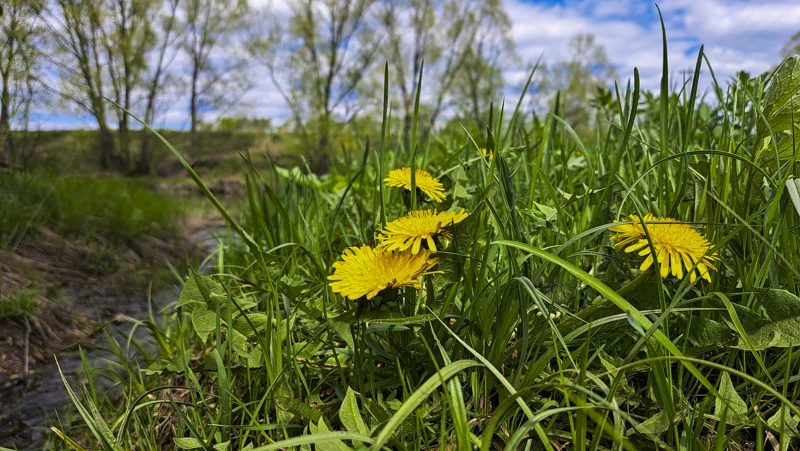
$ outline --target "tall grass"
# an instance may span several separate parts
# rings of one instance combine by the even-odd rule
[[[385,127],[379,148],[348,149],[362,158],[340,159],[324,178],[273,169],[268,182],[245,154],[247,192],[241,217],[227,215],[231,232],[211,258],[209,274],[189,274],[178,302],[160,322],[154,317],[139,324],[149,329],[160,351],[145,357],[146,370],[126,361],[127,376],[118,385],[122,404],[89,390],[73,397],[87,430],[59,432],[66,447],[114,449],[382,449],[615,449],[786,449],[798,446],[800,379],[797,216],[783,188],[795,169],[793,121],[784,122],[800,89],[795,57],[765,78],[739,78],[724,88],[714,80],[712,101],[703,101],[700,69],[712,70],[700,48],[695,76],[680,86],[670,79],[666,59],[660,93],[641,92],[637,73],[599,112],[592,136],[581,136],[555,113],[533,118],[495,106],[484,134],[442,133],[419,148],[401,149],[390,125]],[[456,225],[450,245],[439,254],[441,274],[426,277],[421,291],[407,290],[399,305],[349,301],[333,294],[325,281],[341,252],[350,245],[373,244],[376,226],[407,211],[401,190],[380,187],[383,174],[400,165],[424,168],[443,180],[449,199],[437,208],[467,207],[470,219]],[[640,272],[637,254],[616,253],[607,230],[624,215],[649,213],[679,219],[701,229],[721,258],[711,283],[658,277],[652,270]],[[199,185],[205,183],[186,165]],[[494,158],[481,156],[485,146]]]
[[[59,177],[46,174],[0,173],[0,192],[4,193],[0,201],[0,248],[14,247],[24,239],[36,239],[36,226],[46,226],[65,236],[82,239],[102,239],[113,245],[133,245],[141,236],[148,235],[169,238],[179,229],[180,208],[171,201],[155,193],[138,183],[121,179],[74,176]]]

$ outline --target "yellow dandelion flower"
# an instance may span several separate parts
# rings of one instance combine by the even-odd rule
[[[415,183],[416,187],[431,198],[438,202],[442,202],[446,199],[442,183],[425,170],[417,169],[415,173]],[[384,180],[385,186],[400,187],[411,190],[411,170],[408,166],[390,171]]]
[[[450,235],[444,228],[454,223],[458,223],[467,218],[468,213],[462,208],[460,212],[438,212],[434,210],[418,210],[412,211],[407,215],[388,223],[377,239],[382,242],[380,246],[390,251],[396,250],[403,251],[411,248],[411,254],[419,254],[423,240],[427,243],[427,249],[436,253],[434,237],[441,233],[446,236]]]
[[[396,253],[380,248],[372,248],[366,245],[359,247],[351,247],[342,254],[342,260],[333,263],[334,273],[327,278],[331,281],[330,286],[333,291],[354,300],[364,297],[371,300],[380,292],[388,288],[394,288],[407,287],[420,288],[419,276],[431,274],[430,270],[439,260],[430,258],[431,252],[423,251],[415,255],[408,252]]]
[[[486,148],[482,148],[481,151],[482,154],[485,158],[487,155],[488,154],[490,162],[492,159],[493,161],[493,152],[491,152]]]
[[[671,218],[658,218],[649,213],[644,218],[657,255],[655,259],[658,263],[661,277],[666,278],[670,273],[680,279],[684,277],[684,268],[689,275],[691,284],[697,280],[697,272],[704,279],[711,281],[709,269],[716,270],[713,262],[720,259],[710,251],[711,246],[707,239],[689,225]],[[639,268],[642,272],[653,266],[654,258],[642,225],[642,219],[635,215],[631,215],[623,220],[632,224],[623,224],[610,227],[609,230],[617,234],[611,239],[616,241],[615,246],[617,251],[624,248],[624,252],[629,253],[639,251],[638,256],[647,256]],[[691,269],[696,266],[696,270]]]

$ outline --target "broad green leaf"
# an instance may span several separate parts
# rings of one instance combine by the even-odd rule
[[[249,367],[259,367],[262,354],[258,347],[253,347],[251,350],[246,336],[235,330],[229,330],[229,334],[233,341],[232,343],[234,352],[240,357],[246,359]]]
[[[798,432],[798,425],[800,425],[800,419],[797,415],[793,416],[791,414],[785,406],[781,406],[767,421],[767,425],[774,430],[780,432],[781,430],[781,417],[783,414],[784,425],[783,429],[785,434],[789,434],[791,436],[799,436],[800,432]]]
[[[225,291],[221,284],[209,276],[201,276],[192,268],[190,268],[190,274],[184,286],[178,301],[177,307],[179,307],[195,303],[206,303],[209,308],[216,306],[217,300],[221,297],[225,297]]]
[[[719,395],[715,401],[715,415],[720,418],[723,416],[723,411],[727,410],[724,415],[729,423],[739,423],[748,421],[747,416],[748,407],[744,400],[740,397],[731,380],[730,376],[727,372],[723,372],[720,381],[718,391]]]
[[[778,140],[778,144],[777,144],[779,156],[784,159],[794,157],[800,154],[800,140],[797,139],[796,136],[800,135],[800,124],[795,124],[795,138],[789,134],[784,134],[783,138]],[[800,110],[795,117],[800,118]]]
[[[315,448],[317,451],[352,451],[352,448],[347,446],[344,442],[338,439],[333,439],[322,442],[317,442]],[[320,418],[317,424],[311,423],[310,428],[313,435],[322,434],[331,431],[325,423],[324,419]]]
[[[658,435],[666,432],[669,428],[671,423],[670,419],[665,411],[661,411],[646,420],[638,425],[629,429],[625,434],[629,436],[638,433],[649,435]]]
[[[800,91],[800,56],[788,56],[773,73],[771,82],[767,89],[763,102],[763,112],[771,129],[776,135],[780,132],[793,129],[792,117],[796,123],[800,106],[797,95]],[[759,120],[757,124],[757,138],[760,140],[769,136],[769,131],[763,121]],[[765,152],[766,156],[771,152]]]
[[[227,451],[230,447],[230,441],[225,441],[227,442],[219,443],[214,445],[213,448],[218,451]]]
[[[264,330],[270,321],[268,316],[262,313],[249,313],[246,318],[240,315],[233,321],[234,325],[233,328],[239,332],[246,336],[252,336],[256,333]],[[256,331],[252,330],[251,323],[253,327],[255,327]]]
[[[197,305],[192,312],[192,323],[195,331],[202,343],[206,343],[208,337],[216,328],[216,321],[217,317],[216,312],[210,310],[204,305]]]
[[[718,346],[722,346],[726,344],[730,344],[737,338],[732,330],[724,324],[705,317],[694,316],[689,320],[683,321],[686,325],[686,335],[692,345],[697,347]]]
[[[295,275],[283,275],[279,280],[279,284],[282,292],[292,300],[293,300],[302,293],[301,292],[309,286],[309,283],[299,276]]]
[[[790,101],[800,90],[800,57],[796,55],[792,55],[784,59],[784,60],[775,71],[770,84],[765,95],[763,105],[764,114],[769,118],[773,117],[777,111],[785,107]]]
[[[795,317],[800,316],[800,298],[785,290],[781,289],[759,289],[757,292],[757,298],[768,315],[774,320],[783,319],[787,317]]]
[[[289,316],[289,317],[279,321],[277,327],[276,335],[279,342],[285,341],[288,331],[294,329],[295,322],[297,317],[295,313]]]
[[[293,348],[293,352],[296,358],[301,358],[310,359],[315,353],[321,349],[324,344],[321,340],[316,340],[309,344],[307,341],[304,341],[294,343]],[[332,322],[331,324],[337,324]]]
[[[185,438],[174,438],[174,442],[176,446],[180,449],[187,450],[200,449],[204,447],[200,441],[195,438],[191,437],[187,437]]]
[[[322,417],[322,413],[318,410],[311,407],[299,400],[292,397],[283,396],[275,398],[276,405],[283,410],[293,414],[299,418],[312,420],[313,421],[319,421]]]
[[[166,370],[171,372],[178,373],[183,372],[188,365],[191,359],[193,352],[190,348],[182,356],[180,355],[177,356],[169,362],[166,366]]]
[[[355,342],[351,332],[350,325],[346,323],[334,321],[331,322],[331,326],[347,344],[351,349],[355,349]]]
[[[363,419],[359,410],[356,398],[355,393],[349,386],[345,398],[342,403],[339,413],[340,419],[342,423],[348,431],[365,435],[369,435],[370,432]]]
[[[769,318],[765,319],[759,317],[758,320],[750,320],[750,324],[742,322],[750,340],[756,350],[761,350],[772,347],[781,347],[800,346],[800,299],[787,291],[775,289],[762,289],[757,292],[756,296]]]
[[[462,198],[467,199],[473,196],[460,184],[454,186],[453,193],[453,197],[456,198]]]
[[[556,208],[549,207],[549,206],[533,202],[537,208],[544,216],[545,220],[552,221],[556,219],[558,211]]]
[[[362,399],[362,405],[375,421],[372,423],[381,423],[387,421],[391,415],[389,411],[386,406],[381,403],[368,399]],[[398,402],[397,408],[402,404]]]

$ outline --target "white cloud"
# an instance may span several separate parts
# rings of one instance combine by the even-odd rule
[[[579,33],[592,33],[599,44],[603,45],[610,60],[616,66],[622,85],[633,76],[633,68],[638,66],[643,89],[658,90],[662,68],[662,46],[661,27],[655,7],[650,0],[567,0],[562,4],[528,0],[503,0],[513,25],[511,35],[525,64],[519,67],[505,67],[503,73],[509,85],[521,87],[527,79],[530,69],[541,54],[545,63],[561,60],[567,55],[569,39]],[[694,69],[698,47],[705,43],[705,51],[719,80],[724,82],[741,69],[757,75],[779,63],[780,48],[791,35],[800,30],[800,0],[766,0],[755,2],[736,0],[665,0],[661,3],[668,39],[670,72],[676,81],[681,78],[681,71]],[[228,112],[253,117],[271,117],[276,124],[291,116],[283,99],[261,66],[254,62],[250,71],[255,85],[238,107]],[[170,127],[183,128],[188,126],[188,98],[180,95],[158,121]],[[291,16],[290,0],[249,0],[254,7],[267,9],[262,17],[284,23]],[[49,116],[40,123],[44,127],[59,127],[59,122],[72,127],[90,123],[82,119],[65,117],[62,123]],[[183,58],[174,62],[176,71],[184,71],[186,62]],[[704,83],[710,84],[710,77],[705,75]],[[218,112],[209,114],[207,119],[217,116]]]

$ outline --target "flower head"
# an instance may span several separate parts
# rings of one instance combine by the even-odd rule
[[[646,223],[655,251],[661,277],[666,278],[670,273],[680,279],[684,277],[684,268],[689,275],[691,284],[696,281],[698,272],[702,278],[711,281],[709,269],[717,270],[712,263],[720,258],[710,252],[711,246],[706,238],[689,225],[670,218],[658,218],[649,213],[643,218]],[[613,226],[608,229],[617,234],[611,238],[616,241],[615,246],[616,250],[624,249],[627,254],[638,251],[638,255],[646,257],[639,270],[646,271],[655,261],[642,223],[642,219],[634,214],[623,219],[632,224],[622,224]]]
[[[490,161],[493,160],[493,152],[484,147],[481,150],[482,155],[485,157],[488,155]]]
[[[442,202],[446,199],[442,183],[425,170],[417,169],[415,172],[415,183],[416,187],[431,198],[438,202]],[[384,180],[385,186],[401,187],[411,191],[411,170],[408,166],[390,171]]]
[[[381,291],[388,288],[397,288],[407,286],[420,289],[419,276],[430,274],[430,270],[439,260],[430,258],[431,252],[423,251],[416,255],[408,252],[399,253],[391,252],[381,248],[374,249],[365,245],[359,247],[351,247],[342,254],[342,260],[333,263],[334,273],[328,277],[331,288],[335,293],[339,293],[353,300],[366,296],[367,299],[372,299]]]
[[[396,250],[403,251],[410,248],[412,254],[419,254],[423,240],[427,243],[427,249],[433,252],[437,251],[433,237],[441,233],[446,235],[450,234],[443,229],[451,224],[460,222],[469,216],[463,208],[460,212],[438,212],[434,210],[418,210],[412,211],[406,216],[397,219],[387,224],[378,239],[383,243],[379,246],[391,251]]]

